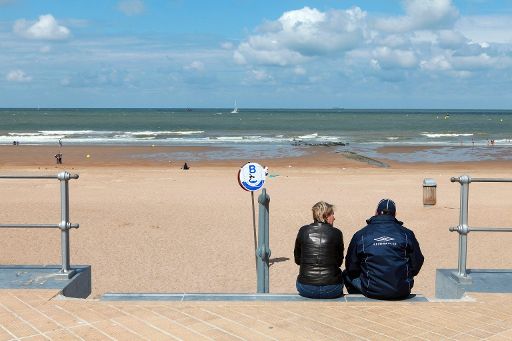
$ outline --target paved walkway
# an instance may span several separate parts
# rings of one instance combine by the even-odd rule
[[[512,340],[512,294],[470,294],[473,300],[450,302],[407,303],[403,302],[197,302],[112,302],[92,300],[69,299],[63,300],[55,296],[58,292],[50,290],[10,290],[0,290],[0,340],[200,340],[204,339],[225,340],[355,340],[359,339],[382,340]]]

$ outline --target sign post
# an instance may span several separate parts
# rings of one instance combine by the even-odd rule
[[[254,244],[255,254],[256,268],[258,263],[256,252],[257,248],[256,222],[255,215],[254,190],[255,191],[259,190],[263,185],[265,181],[266,175],[266,170],[260,165],[257,163],[249,162],[240,168],[238,175],[238,181],[240,186],[245,190],[251,192],[252,210],[253,228]]]

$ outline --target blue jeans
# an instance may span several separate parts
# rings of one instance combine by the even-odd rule
[[[338,284],[328,285],[315,285],[303,284],[296,280],[296,287],[298,291],[299,295],[309,298],[326,299],[339,297],[343,295],[343,283]]]
[[[362,288],[361,290],[362,285],[360,277],[358,277],[351,279],[345,271],[342,274],[346,289],[349,294],[362,294]]]

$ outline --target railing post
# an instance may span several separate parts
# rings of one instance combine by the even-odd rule
[[[460,203],[459,232],[459,249],[458,272],[458,276],[463,278],[467,278],[467,244],[468,222],[468,212],[469,190],[469,184],[471,183],[471,179],[468,175],[460,177],[461,189]]]
[[[61,198],[61,221],[59,225],[61,232],[61,250],[62,268],[60,272],[64,277],[68,278],[73,277],[74,271],[70,269],[70,257],[69,234],[69,229],[71,228],[71,224],[69,218],[69,186],[68,182],[72,175],[67,172],[62,172],[58,174],[58,179],[60,180]]]
[[[45,175],[39,176],[22,175],[16,176],[8,176],[0,175],[0,179],[53,179],[57,178],[60,182],[61,200],[61,220],[59,224],[0,224],[0,228],[59,228],[61,231],[61,251],[62,267],[58,274],[55,275],[56,279],[70,279],[75,273],[75,271],[70,269],[70,258],[69,235],[69,228],[78,228],[80,224],[72,224],[69,220],[69,190],[68,181],[71,179],[79,179],[79,174],[71,174],[65,171],[64,171],[54,176]]]
[[[265,187],[258,198],[259,208],[258,235],[257,262],[257,293],[269,293],[269,260],[271,252],[269,246],[269,205],[270,197],[267,195]]]
[[[487,227],[469,227],[468,222],[469,183],[474,182],[512,182],[512,179],[500,178],[472,178],[468,175],[464,175],[459,177],[452,177],[450,182],[459,182],[461,186],[460,195],[460,206],[459,225],[455,227],[450,227],[449,231],[457,231],[459,234],[459,243],[458,266],[457,274],[454,271],[453,275],[457,278],[459,282],[467,283],[471,283],[472,279],[467,272],[467,236],[470,231],[493,232],[512,232],[512,227],[503,228]]]

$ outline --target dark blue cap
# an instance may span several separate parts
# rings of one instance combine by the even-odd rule
[[[383,199],[378,203],[377,210],[377,214],[385,214],[394,215],[396,212],[396,206],[393,200],[389,199]]]

